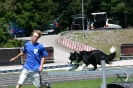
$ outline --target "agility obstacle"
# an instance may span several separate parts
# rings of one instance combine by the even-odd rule
[[[63,71],[65,70],[61,71],[55,71],[57,70],[53,71],[44,71],[43,70],[42,75],[102,75],[102,70],[90,71],[85,70],[81,71]],[[106,70],[106,75],[116,75],[116,80],[115,78],[114,82],[117,82],[118,78],[119,80],[120,78],[121,82],[133,81],[132,80],[130,76],[131,75],[133,75],[133,70],[124,69],[122,70]],[[67,64],[65,65],[61,65],[51,66],[47,66],[43,68],[44,70],[51,69],[51,70],[54,69],[52,70],[56,69],[60,68],[60,69],[68,67],[72,67],[74,65],[72,64]],[[23,70],[21,69],[14,69],[12,70],[1,70],[0,73],[7,73],[20,72]],[[125,80],[122,79],[125,78]],[[123,76],[124,75],[126,76]]]
[[[61,71],[55,71],[57,70],[53,71],[44,71],[43,70],[42,75],[48,75],[52,76],[53,75],[58,75],[56,76],[61,75],[66,75],[64,76],[74,75],[102,75],[103,77],[102,79],[104,84],[105,81],[105,87],[102,86],[102,88],[114,88],[116,87],[112,87],[112,86],[116,86],[120,85],[121,86],[127,84],[127,86],[129,86],[133,81],[131,77],[129,76],[132,75],[133,75],[133,71],[132,69],[128,70],[129,69],[115,70],[106,70],[105,67],[103,66],[102,65],[102,69],[104,67],[104,69],[100,70],[92,71],[85,70],[81,71],[63,71],[65,70]],[[53,68],[53,70],[57,68],[61,68],[62,70],[62,68],[71,67],[74,65],[72,64],[67,64],[65,65],[49,66],[44,67],[44,70],[50,69],[52,70]],[[106,84],[106,75],[116,75],[116,77],[113,83],[109,84]],[[0,71],[0,73],[8,73],[17,72],[21,72],[22,69],[16,69],[12,70],[6,70]],[[116,83],[118,79],[123,83]],[[120,88],[131,88],[133,87],[121,87]],[[118,87],[115,88],[119,88],[119,87]],[[102,64],[104,65],[106,64]]]

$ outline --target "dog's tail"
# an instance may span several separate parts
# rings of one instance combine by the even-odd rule
[[[113,45],[111,49],[110,47],[110,55],[109,53],[108,58],[106,62],[107,64],[111,64],[114,59],[116,55],[116,49]]]

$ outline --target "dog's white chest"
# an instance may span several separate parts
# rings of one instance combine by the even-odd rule
[[[72,62],[75,64],[82,65],[83,63],[83,61],[81,61],[78,63],[75,61]]]

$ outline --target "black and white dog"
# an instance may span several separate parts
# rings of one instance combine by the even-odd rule
[[[76,52],[76,50],[74,53],[70,53],[69,61],[70,60],[71,61],[70,64],[74,63],[74,64],[71,68],[67,69],[67,71],[71,71],[75,70],[81,65],[82,65],[80,69],[81,70],[82,70],[88,66],[90,64],[92,64],[94,67],[95,68],[91,70],[96,70],[97,69],[97,65],[101,65],[101,59],[104,58],[105,59],[105,63],[107,64],[111,64],[116,55],[116,49],[113,45],[111,49],[110,47],[110,54],[108,55],[103,52],[100,50],[85,51]]]

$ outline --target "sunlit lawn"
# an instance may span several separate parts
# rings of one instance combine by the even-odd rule
[[[83,80],[73,81],[63,82],[51,83],[51,87],[54,88],[99,88],[100,87],[102,83],[102,79],[90,79],[92,80],[88,79],[90,80]],[[107,78],[106,80],[108,85],[109,82],[110,83],[114,82],[115,78]],[[21,88],[36,88],[32,85],[25,85]],[[16,88],[14,87],[7,87],[10,88]],[[120,81],[119,79],[118,81]]]

